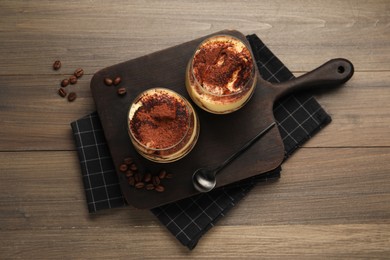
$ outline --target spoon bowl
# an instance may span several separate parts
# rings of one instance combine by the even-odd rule
[[[194,172],[193,177],[193,184],[196,189],[201,192],[208,192],[212,190],[216,185],[216,173],[218,172],[209,169],[203,168],[199,168]]]

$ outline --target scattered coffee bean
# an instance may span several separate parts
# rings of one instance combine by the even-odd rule
[[[135,186],[137,189],[141,189],[145,187],[145,183],[143,182],[139,182],[135,184]]]
[[[77,83],[77,79],[83,75],[84,74],[84,70],[80,68],[79,68],[75,70],[73,74],[74,74],[67,79],[63,79],[60,84],[62,88],[64,88],[68,86],[70,84],[75,84]],[[72,92],[67,95],[66,91],[64,89],[60,89],[59,88],[58,93],[61,97],[65,97],[68,96],[68,98],[67,98],[69,102],[73,102],[77,97],[76,93],[74,92]],[[60,60],[55,60],[52,66],[54,70],[58,70],[60,69],[62,65]]]
[[[138,169],[138,168],[135,163],[131,163],[130,168],[130,170],[135,171],[139,170]]]
[[[134,174],[134,172],[130,170],[126,171],[126,176],[128,177],[132,177]]]
[[[126,88],[122,87],[117,90],[118,95],[122,96],[126,94],[127,93]]]
[[[64,97],[62,98],[66,97],[67,93],[66,92],[63,88],[61,88],[58,90],[58,94],[62,97]]]
[[[110,86],[113,84],[113,80],[112,79],[107,77],[107,78],[104,79],[104,81],[105,85]]]
[[[155,186],[151,183],[150,183],[146,185],[146,190],[151,190],[155,189]]]
[[[60,60],[56,60],[53,64],[53,69],[55,70],[59,70],[61,67],[61,61]]]
[[[70,76],[69,80],[70,84],[76,84],[77,82],[77,77],[73,75],[71,76]]]
[[[123,162],[128,165],[132,164],[133,163],[133,159],[130,157],[128,157],[124,159]]]
[[[70,92],[72,93],[69,93],[68,97],[68,101],[71,102],[73,102],[75,100],[77,96],[75,92]]]
[[[151,173],[146,173],[144,177],[144,181],[148,183],[149,182],[152,180],[152,176]]]
[[[134,186],[135,185],[135,181],[134,177],[129,177],[128,180],[128,182],[130,186]]]
[[[155,186],[158,186],[160,183],[160,178],[158,176],[154,176],[153,175],[152,182]]]
[[[120,77],[116,77],[113,82],[114,85],[116,86],[120,84],[121,82],[121,78]]]
[[[68,86],[69,84],[69,80],[67,79],[63,79],[61,82],[61,86],[64,87]]]
[[[165,170],[161,170],[158,176],[159,176],[160,179],[164,179],[166,176],[167,172]]]
[[[158,173],[154,174],[148,171],[144,173],[139,172],[137,166],[134,162],[133,157],[126,157],[119,166],[119,170],[125,174],[129,185],[141,190],[142,189],[149,191],[151,190],[155,190],[158,192],[165,192],[165,186],[163,186],[164,182],[168,179],[173,178],[173,174],[168,172],[162,168]]]
[[[79,68],[75,70],[74,75],[75,77],[80,78],[82,75],[83,77],[84,71],[84,70],[80,68]]]
[[[142,180],[142,175],[140,173],[136,173],[134,176],[135,182],[138,183],[136,182],[141,182]]]
[[[160,185],[156,185],[158,186],[155,186],[155,190],[159,192],[164,192],[165,190],[164,186]]]
[[[128,170],[128,166],[126,164],[122,164],[119,166],[119,170],[122,172],[126,172]]]

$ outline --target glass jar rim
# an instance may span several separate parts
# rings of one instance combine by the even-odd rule
[[[130,106],[128,114],[128,130],[130,135],[132,139],[136,141],[138,145],[145,149],[153,151],[166,151],[171,149],[179,145],[186,137],[188,135],[191,128],[191,117],[194,117],[195,111],[187,100],[187,99],[182,96],[176,92],[172,90],[165,88],[152,88],[144,91],[139,94],[133,101]],[[161,93],[159,94],[165,93],[171,96],[174,95],[174,98],[178,98],[185,105],[186,111],[188,115],[186,129],[179,141],[170,146],[162,148],[158,148],[148,147],[135,136],[131,128],[131,118],[130,118],[132,110],[137,102],[140,102],[143,96],[152,91],[155,93]],[[139,107],[133,113],[133,114],[137,111]]]
[[[245,91],[250,83],[252,78],[255,77],[255,71],[256,69],[254,56],[250,47],[247,43],[240,39],[234,36],[226,34],[216,34],[205,39],[196,47],[195,51],[191,57],[190,64],[189,72],[196,85],[200,87],[204,92],[211,96],[220,97],[226,97],[235,96],[240,94]],[[197,78],[194,74],[193,66],[193,62],[196,55],[201,46],[205,44],[205,43],[213,40],[215,38],[229,38],[235,41],[241,42],[247,49],[249,51],[252,61],[252,67],[250,75],[246,81],[244,85],[240,90],[241,91],[234,92],[227,94],[218,94],[211,92],[204,87],[203,84],[200,83]]]

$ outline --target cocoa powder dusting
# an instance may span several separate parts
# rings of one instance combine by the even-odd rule
[[[178,143],[184,136],[187,133],[189,125],[189,116],[186,105],[175,98],[165,93],[155,94],[142,97],[142,105],[135,113],[130,123],[130,127],[136,139],[138,140],[146,146],[156,149],[162,149],[170,147]]]
[[[233,84],[233,88],[237,89],[242,88],[250,77],[253,66],[253,62],[249,51],[247,48],[243,48],[241,52],[237,51],[233,43],[226,41],[209,42],[201,46],[193,61],[193,69],[195,77],[201,85],[206,84],[210,86],[218,87],[223,89],[223,94],[230,94],[231,92],[227,87],[228,83],[232,81],[236,76],[236,79]]]

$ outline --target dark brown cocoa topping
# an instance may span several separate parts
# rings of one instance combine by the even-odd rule
[[[147,94],[141,98],[142,106],[138,108],[130,122],[130,126],[135,138],[143,144],[151,148],[162,149],[175,145],[182,139],[188,130],[189,126],[189,116],[187,106],[176,98],[164,93],[160,93],[151,95]]]
[[[199,50],[195,55],[193,61],[193,71],[197,80],[201,85],[206,84],[210,86],[218,87],[223,89],[223,95],[230,94],[231,92],[227,87],[228,83],[232,81],[234,77],[237,77],[233,84],[233,88],[238,89],[244,86],[250,77],[253,67],[253,61],[250,53],[247,48],[243,48],[240,52],[235,48],[235,44],[230,41],[211,41],[201,46]]]

